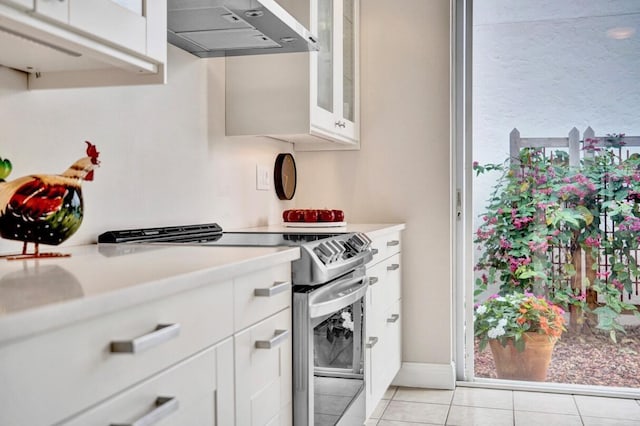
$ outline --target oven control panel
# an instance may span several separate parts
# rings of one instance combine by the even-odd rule
[[[364,233],[354,233],[356,234],[351,234],[345,239],[328,239],[317,244],[313,250],[313,251],[325,265],[331,264],[338,261],[348,259],[368,250],[371,244],[371,240]]]

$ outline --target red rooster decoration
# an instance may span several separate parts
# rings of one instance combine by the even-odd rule
[[[0,178],[0,236],[6,239],[24,241],[22,255],[4,256],[8,259],[22,259],[48,257],[65,257],[69,255],[58,253],[39,253],[39,244],[58,245],[75,233],[81,224],[83,217],[83,200],[80,182],[93,180],[94,170],[100,163],[98,159],[99,153],[94,145],[87,141],[87,157],[81,158],[60,175],[46,175],[42,174],[26,176],[7,182]],[[27,253],[27,245],[30,241],[36,245],[33,253]],[[3,170],[4,178],[8,174],[6,166]],[[9,173],[11,167],[9,162]]]

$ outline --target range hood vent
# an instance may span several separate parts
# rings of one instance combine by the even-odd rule
[[[294,18],[273,0],[168,0],[168,42],[199,57],[239,56],[248,55],[297,52],[318,50],[317,39]]]

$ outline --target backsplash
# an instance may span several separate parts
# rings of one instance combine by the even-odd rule
[[[64,245],[74,245],[94,242],[98,234],[108,229],[206,222],[218,222],[224,229],[278,223],[281,211],[293,204],[278,200],[273,189],[259,192],[255,188],[255,169],[257,163],[272,167],[278,152],[292,152],[290,144],[266,138],[226,138],[224,134],[225,110],[224,59],[202,60],[169,45],[168,85],[28,91],[24,74],[0,66],[0,157],[10,159],[15,167],[7,180],[34,173],[59,174],[85,153],[85,140],[93,141],[100,152],[101,166],[96,170],[94,182],[83,182],[85,213],[82,226]],[[0,239],[0,252],[16,251],[22,244]]]

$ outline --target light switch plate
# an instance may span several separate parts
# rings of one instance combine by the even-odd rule
[[[270,171],[268,167],[263,165],[257,164],[256,167],[256,190],[270,190]]]

